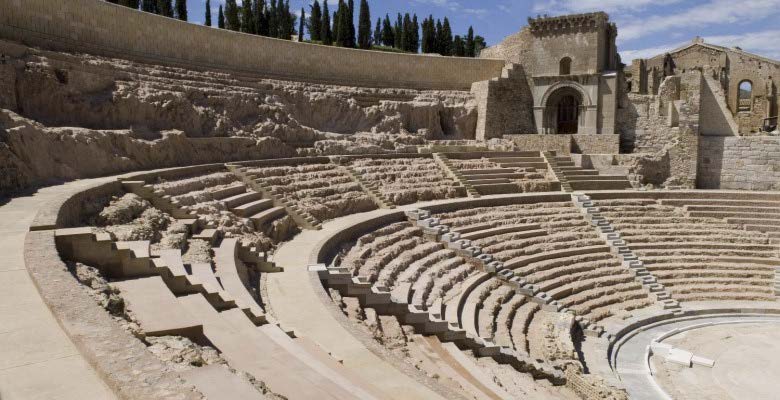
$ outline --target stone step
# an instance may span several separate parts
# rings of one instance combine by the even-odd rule
[[[573,181],[569,182],[570,186],[575,190],[616,190],[631,189],[632,187],[630,182],[624,178],[621,180],[615,180],[593,181]]]
[[[273,200],[269,199],[259,199],[261,200],[256,200],[231,209],[234,213],[241,217],[248,217],[256,214],[262,211],[273,207]]]
[[[500,184],[508,184],[512,182],[508,179],[504,178],[489,178],[484,179],[468,179],[467,182],[473,186],[487,185]]]
[[[544,170],[548,169],[548,165],[543,162],[515,162],[511,163],[501,163],[500,166],[507,168],[522,168],[538,170]]]
[[[221,200],[229,210],[231,209],[250,202],[262,199],[262,194],[252,191],[232,196]]]
[[[272,221],[285,215],[286,213],[284,207],[273,207],[262,211],[250,217],[250,219],[254,224],[257,229],[266,224]]]
[[[473,185],[474,189],[478,191],[482,195],[502,194],[513,193],[517,193],[520,191],[518,185],[511,183],[496,183],[498,184],[493,184]]]
[[[482,175],[515,173],[517,172],[511,168],[494,168],[492,169],[480,169],[462,170],[458,171],[465,177],[469,177],[475,175]]]

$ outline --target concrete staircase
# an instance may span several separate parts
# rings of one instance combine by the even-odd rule
[[[282,208],[302,229],[317,230],[322,229],[321,222],[307,212],[301,209],[283,196],[276,192],[268,185],[264,183],[262,179],[247,173],[248,168],[233,164],[228,164],[227,168],[233,173],[250,188],[256,192],[261,194],[263,199],[267,199],[272,202],[265,204],[271,209]]]

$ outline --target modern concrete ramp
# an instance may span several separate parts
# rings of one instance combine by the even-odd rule
[[[0,399],[5,400],[92,400],[115,399],[114,395],[82,357],[73,344],[62,330],[40,297],[26,270],[23,258],[25,236],[31,223],[42,205],[65,193],[71,193],[102,180],[86,180],[41,189],[33,195],[26,195],[14,198],[5,203],[0,199]]]
[[[284,267],[284,272],[268,275],[267,288],[270,305],[276,317],[297,332],[315,341],[327,351],[342,359],[344,366],[366,382],[371,382],[387,398],[412,399],[442,399],[442,396],[403,373],[388,362],[372,352],[339,322],[323,302],[330,300],[317,295],[323,289],[313,286],[321,284],[317,281],[312,281],[307,268],[309,257],[313,250],[322,239],[360,221],[392,211],[386,210],[378,210],[372,212],[348,216],[323,225],[323,230],[305,230],[291,241],[282,245],[273,257],[278,266]]]

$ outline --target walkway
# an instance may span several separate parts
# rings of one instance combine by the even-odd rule
[[[319,282],[311,280],[308,270],[309,256],[323,239],[351,225],[371,218],[401,210],[419,207],[419,204],[409,207],[404,207],[394,210],[380,210],[348,216],[323,224],[323,229],[318,231],[306,230],[279,248],[274,256],[275,263],[285,268],[283,273],[268,274],[267,285],[268,300],[278,320],[283,321],[286,326],[315,341],[327,351],[342,359],[345,366],[366,382],[370,382],[388,398],[409,399],[443,399],[439,394],[408,376],[372,352],[346,329],[331,313],[317,293]]]
[[[84,180],[42,189],[34,194],[14,198],[5,203],[0,202],[0,400],[34,400],[38,399],[79,400],[115,399],[114,395],[81,356],[73,344],[59,326],[49,310],[40,297],[25,268],[23,257],[25,235],[38,210],[42,205],[65,193],[79,190],[100,180]]]

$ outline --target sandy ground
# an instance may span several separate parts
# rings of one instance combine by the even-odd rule
[[[746,323],[712,326],[689,331],[671,337],[663,342],[691,352],[695,355],[715,360],[714,368],[695,366],[688,368],[666,362],[663,358],[653,357],[651,361],[657,370],[656,379],[666,392],[676,400],[716,400],[734,399],[767,400],[780,398],[780,323]]]

